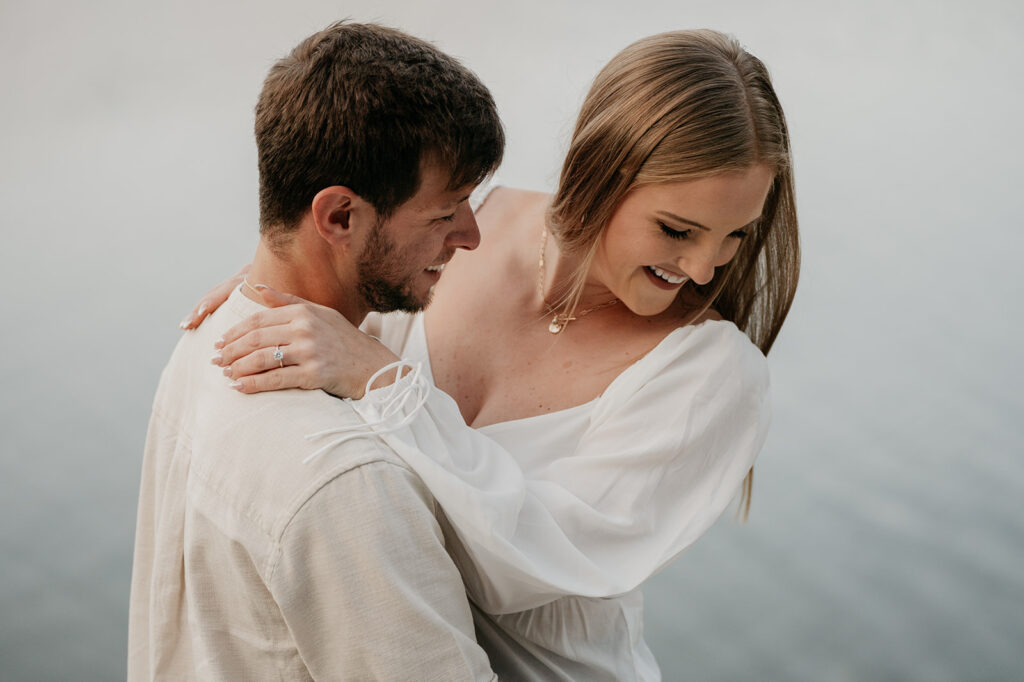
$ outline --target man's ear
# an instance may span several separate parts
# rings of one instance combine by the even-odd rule
[[[318,234],[327,242],[336,246],[347,245],[358,232],[376,220],[376,212],[372,206],[349,188],[342,186],[330,186],[319,191],[313,199],[311,206],[311,215]]]

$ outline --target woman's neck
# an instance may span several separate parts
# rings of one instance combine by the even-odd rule
[[[540,238],[541,243],[538,248],[538,303],[545,311],[553,307],[563,307],[578,280],[580,270],[586,266],[589,270],[588,255],[571,252],[563,248],[558,238],[546,226]],[[588,271],[577,308],[585,308],[600,305],[613,300],[614,296],[605,285],[593,279]]]

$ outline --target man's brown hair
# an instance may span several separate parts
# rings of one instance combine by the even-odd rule
[[[260,181],[260,233],[280,240],[295,228],[321,188],[343,184],[371,203],[383,218],[414,195],[419,186],[421,165],[426,162],[438,163],[450,173],[449,190],[478,183],[500,163],[504,145],[504,133],[490,92],[473,73],[434,46],[397,30],[377,25],[338,22],[302,41],[289,55],[276,62],[267,76],[256,107],[255,125]]]

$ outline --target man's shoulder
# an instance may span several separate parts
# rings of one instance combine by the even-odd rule
[[[371,463],[385,463],[389,466],[372,468],[377,472],[408,471],[407,465],[369,429],[348,402],[331,396],[322,391],[290,390],[245,395],[233,390],[219,368],[209,363],[214,341],[235,321],[212,319],[180,341],[163,374],[154,405],[155,429],[151,427],[151,437],[159,432],[176,441],[175,447],[188,452],[188,488],[189,502],[247,519],[268,533],[331,481]]]
[[[191,487],[200,486],[215,494],[220,502],[265,521],[269,531],[281,519],[289,516],[325,487],[367,465],[386,464],[369,470],[389,473],[396,469],[408,470],[407,465],[365,425],[348,403],[318,391],[305,391],[297,389],[256,395],[235,395],[220,401],[220,409],[210,409],[198,417],[192,443]]]

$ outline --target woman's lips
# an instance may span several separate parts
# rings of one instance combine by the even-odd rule
[[[659,269],[656,270],[653,266],[644,266],[644,270],[650,281],[661,289],[670,290],[678,289],[688,281],[688,277],[676,275]],[[660,276],[657,271],[663,272],[668,276],[674,279],[678,279],[682,277],[681,281],[674,282],[670,282]]]

